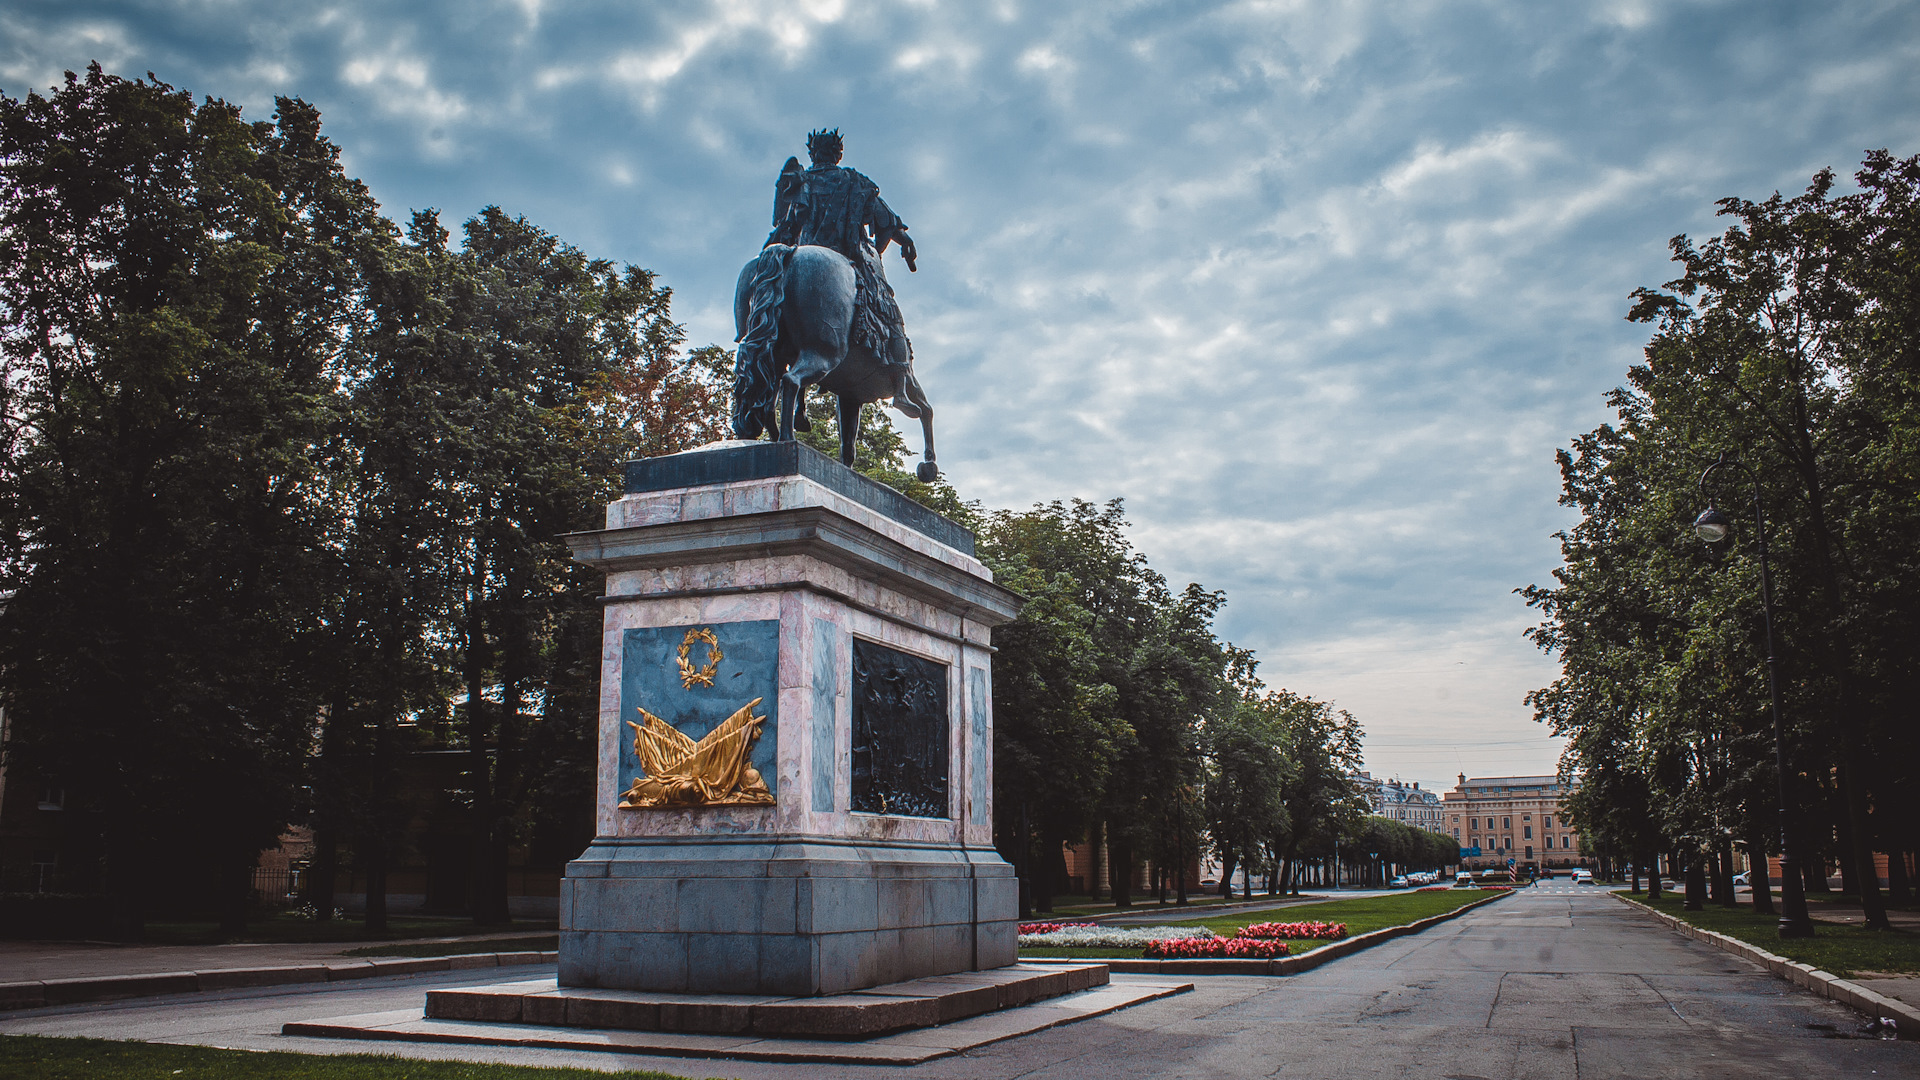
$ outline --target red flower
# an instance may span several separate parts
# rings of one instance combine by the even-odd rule
[[[1237,930],[1236,939],[1320,939],[1333,940],[1346,936],[1347,931],[1345,923],[1316,922],[1279,923],[1271,922],[1250,925]]]
[[[1019,924],[1018,934],[1022,935],[1054,933],[1066,928],[1096,927],[1098,924],[1080,922],[1080,923],[1035,922]]]
[[[1244,958],[1267,959],[1288,956],[1288,947],[1284,942],[1256,939],[1187,938],[1160,941],[1149,944],[1143,954],[1144,958],[1159,959]]]

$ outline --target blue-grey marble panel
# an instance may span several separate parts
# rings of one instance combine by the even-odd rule
[[[970,780],[971,824],[991,824],[991,804],[988,778],[991,750],[991,741],[988,722],[990,701],[987,688],[987,672],[983,668],[968,667],[967,701],[970,734],[968,772]]]
[[[777,799],[777,761],[779,652],[779,620],[752,621],[627,629],[623,641],[620,739],[620,783],[623,790],[642,773],[629,723],[643,723],[639,710],[645,708],[696,742],[742,707],[759,697],[756,714],[768,717],[748,760]],[[721,655],[711,686],[688,684],[681,674],[679,650],[690,631],[712,629]],[[699,673],[710,663],[710,648],[703,640],[690,643],[687,662]]]
[[[837,665],[838,628],[829,620],[812,619],[811,713],[811,733],[812,809],[817,812],[833,812],[836,786],[835,767],[837,761],[836,702],[838,688]]]

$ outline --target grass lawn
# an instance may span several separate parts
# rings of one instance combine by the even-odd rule
[[[391,917],[385,934],[368,934],[363,917],[355,915],[321,922],[278,914],[249,922],[246,932],[235,939],[224,938],[216,922],[148,922],[145,927],[145,942],[151,944],[217,944],[229,940],[245,942],[308,943],[374,941],[450,936],[502,930],[553,931],[557,924],[552,921],[530,921],[506,926],[482,927],[463,917],[441,917],[423,916]]]
[[[548,935],[449,942],[420,942],[364,947],[344,951],[341,955],[357,957],[436,957],[486,952],[557,951],[557,933]]]
[[[1808,964],[1844,978],[1859,972],[1920,974],[1920,934],[1904,930],[1880,931],[1816,922],[1813,939],[1781,939],[1777,932],[1777,915],[1756,914],[1748,904],[1730,910],[1710,903],[1698,911],[1683,911],[1683,897],[1663,895],[1659,901],[1650,903],[1643,896],[1632,898],[1704,929],[1726,934],[1797,962]]]
[[[1452,889],[1442,892],[1409,891],[1390,895],[1289,906],[1276,910],[1254,910],[1206,918],[1171,920],[1165,925],[1206,927],[1219,936],[1230,938],[1242,927],[1261,922],[1344,922],[1351,936],[1405,924],[1449,912],[1493,894],[1477,889]],[[1139,959],[1139,949],[1021,948],[1020,957],[1035,959],[1054,958]],[[1328,942],[1312,940],[1288,940],[1289,955],[1301,955]]]
[[[680,1080],[671,1074],[647,1071],[612,1074],[576,1069],[429,1061],[370,1055],[324,1056],[277,1052],[253,1052],[189,1046],[19,1035],[0,1037],[0,1076],[55,1080],[170,1080],[175,1075],[196,1080],[445,1080],[603,1080],[610,1075],[645,1080]]]

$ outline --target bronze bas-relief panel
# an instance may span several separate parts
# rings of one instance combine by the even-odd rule
[[[856,812],[947,819],[950,763],[947,666],[856,637],[852,643],[852,788],[851,809]]]

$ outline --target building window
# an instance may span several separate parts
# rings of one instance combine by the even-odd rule
[[[1511,829],[1511,817],[1503,817],[1502,829]]]
[[[1528,859],[1533,859],[1533,849],[1531,845],[1525,847],[1524,857]]]
[[[1533,834],[1532,828],[1529,824],[1523,827],[1524,839],[1533,839]]]
[[[1552,827],[1552,819],[1551,815],[1545,815],[1543,818],[1543,828],[1548,828]]]
[[[1505,850],[1509,851],[1513,850],[1513,838],[1509,836],[1505,838],[1505,845],[1504,843]]]
[[[1522,816],[1523,822],[1530,821],[1531,819],[1530,813]]]

